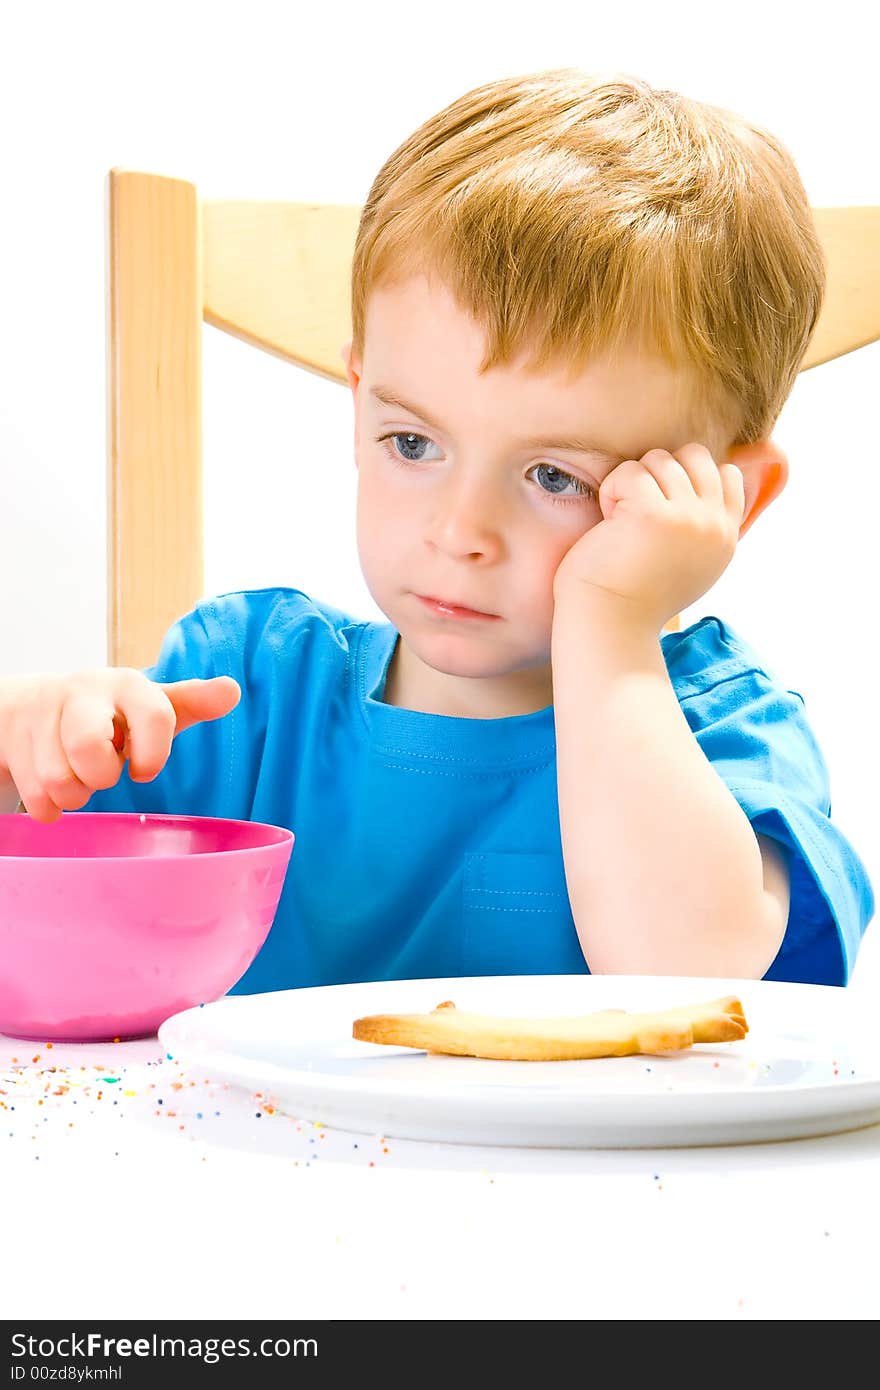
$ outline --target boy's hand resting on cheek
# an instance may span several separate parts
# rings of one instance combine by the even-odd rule
[[[702,596],[725,570],[735,551],[745,506],[743,476],[736,464],[716,464],[707,447],[691,442],[672,454],[662,449],[651,449],[639,461],[627,460],[616,466],[603,481],[598,495],[603,518],[568,550],[554,577],[554,599],[582,597],[583,601],[597,601],[618,611],[624,624],[658,633],[668,620]]]
[[[166,764],[174,736],[199,721],[216,719],[234,708],[240,697],[240,687],[231,677],[197,678],[162,684],[151,681],[137,669],[113,668],[60,676],[38,675],[0,678],[0,789],[11,781],[32,818],[46,822],[57,820],[63,810],[80,810],[95,791],[116,785],[127,758],[132,781],[152,781]]]

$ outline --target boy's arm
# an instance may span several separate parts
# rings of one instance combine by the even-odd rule
[[[783,855],[758,839],[746,815],[702,751],[685,718],[666,670],[659,636],[665,622],[704,595],[731,561],[747,518],[744,474],[733,458],[718,465],[706,446],[696,441],[675,450],[653,449],[610,470],[598,490],[603,521],[587,530],[565,556],[555,575],[552,656],[562,842],[572,911],[588,966],[598,972],[762,977],[774,960],[787,926],[789,883]],[[751,510],[759,499],[752,476]]]
[[[572,911],[587,964],[592,972],[761,977],[776,956],[788,922],[789,880],[785,857],[773,842],[755,834],[746,815],[702,751],[684,716],[668,675],[658,635],[620,615],[621,604],[576,585],[557,593],[552,649],[560,816],[565,869]]]

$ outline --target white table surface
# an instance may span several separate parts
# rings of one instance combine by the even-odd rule
[[[419,1142],[331,1131],[268,1108],[268,1100],[168,1060],[156,1038],[117,1044],[34,1044],[0,1036],[0,1164],[4,1201],[0,1301],[5,1319],[409,1319],[876,1319],[880,1313],[880,1125],[825,1138],[727,1147],[654,1150],[527,1150]],[[872,991],[880,1003],[880,941],[871,927],[850,989]]]

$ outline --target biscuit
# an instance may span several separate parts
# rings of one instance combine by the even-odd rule
[[[575,1017],[502,1017],[459,1011],[451,1001],[443,1001],[431,1013],[370,1015],[354,1020],[352,1036],[359,1040],[438,1053],[502,1060],[539,1061],[582,1059],[639,1054],[652,1055],[688,1048],[694,1044],[741,1040],[749,1030],[739,998],[730,995],[710,1001],[643,1013],[608,1010]]]

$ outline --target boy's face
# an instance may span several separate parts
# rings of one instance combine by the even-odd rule
[[[523,712],[551,702],[550,655],[554,574],[564,555],[583,533],[603,520],[596,494],[605,476],[624,459],[638,459],[652,447],[673,450],[698,439],[720,463],[725,456],[722,438],[709,438],[690,403],[688,380],[663,361],[634,351],[609,362],[598,358],[571,380],[559,368],[536,374],[519,365],[498,367],[479,377],[477,369],[485,348],[483,332],[440,283],[421,276],[373,291],[368,304],[363,362],[345,355],[355,403],[355,450],[359,473],[357,520],[360,561],[370,593],[401,636],[396,671],[406,677],[393,702],[419,706],[442,686],[462,692],[468,710]]]

